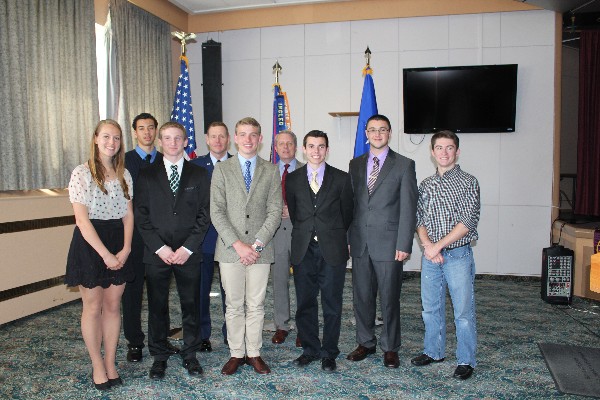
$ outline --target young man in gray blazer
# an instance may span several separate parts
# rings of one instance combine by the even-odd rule
[[[255,371],[262,374],[270,373],[270,369],[260,356],[264,318],[264,302],[271,264],[274,260],[274,251],[271,239],[281,222],[282,204],[282,193],[279,171],[276,166],[258,156],[258,147],[262,140],[260,125],[255,119],[248,117],[241,120],[236,124],[234,140],[238,148],[238,155],[218,164],[213,171],[210,195],[211,201],[211,218],[218,235],[215,258],[220,264],[222,282],[226,297],[226,312],[227,336],[231,357],[220,371],[225,375],[233,375],[244,362],[252,365]]]
[[[360,361],[376,351],[377,340],[374,333],[377,295],[379,289],[383,324],[380,339],[380,347],[384,353],[384,366],[397,369],[399,365],[398,353],[401,343],[400,312],[400,295],[402,282],[403,262],[411,253],[416,223],[416,210],[418,194],[414,161],[398,154],[389,148],[389,141],[391,134],[391,125],[389,119],[382,115],[374,115],[367,120],[366,131],[371,151],[350,161],[350,172],[354,194],[354,218],[350,230],[353,282],[354,310],[356,321],[358,347],[346,357],[352,361]]]

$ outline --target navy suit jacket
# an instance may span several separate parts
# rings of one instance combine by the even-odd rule
[[[214,254],[218,235],[216,230],[213,224],[211,223],[207,232],[204,239],[202,246],[202,252],[206,254]],[[203,167],[207,171],[208,175],[209,182],[211,181],[214,168],[211,157],[209,152],[207,154],[196,158],[189,161],[193,164]],[[227,153],[228,158],[232,157],[231,154]]]

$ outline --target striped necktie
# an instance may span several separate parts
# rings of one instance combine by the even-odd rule
[[[176,165],[171,165],[171,168],[172,172],[169,178],[169,183],[174,196],[175,195],[177,191],[179,184],[179,175],[178,170]]]
[[[369,176],[367,184],[368,190],[369,195],[371,195],[373,191],[374,186],[380,170],[379,169],[379,160],[377,157],[373,157],[373,168],[371,173]]]

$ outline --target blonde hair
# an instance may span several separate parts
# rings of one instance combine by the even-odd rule
[[[118,129],[121,139],[123,136],[121,127],[117,122],[111,119],[100,120],[95,129],[91,139],[90,150],[90,157],[88,161],[88,164],[93,180],[104,194],[108,193],[104,186],[105,180],[105,169],[100,158],[98,147],[95,140],[103,126],[110,125]],[[129,189],[124,177],[125,166],[123,144],[121,143],[118,151],[112,158],[111,162],[121,186],[125,198],[130,200]]]

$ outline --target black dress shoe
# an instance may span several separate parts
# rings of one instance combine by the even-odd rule
[[[121,377],[116,377],[118,378],[108,379],[108,382],[111,387],[114,387],[119,386],[123,384]]]
[[[302,355],[293,361],[293,362],[296,366],[303,367],[318,359],[318,357],[302,354]]]
[[[212,347],[211,343],[209,339],[204,339],[206,340],[202,340],[202,342],[199,351],[202,352],[212,352]]]
[[[127,358],[127,361],[132,362],[139,362],[142,360],[143,356],[142,351],[143,347],[131,346],[130,346],[128,350],[126,358]]]
[[[437,360],[434,359],[425,354],[422,354],[418,356],[411,359],[411,363],[416,366],[424,366],[428,365],[432,363],[438,363],[444,361],[444,358]]]
[[[185,360],[183,361],[183,365],[187,370],[189,375],[194,376],[198,376],[202,374],[203,370],[199,363],[197,359],[193,358],[194,359]]]
[[[472,374],[474,370],[474,368],[469,365],[458,365],[454,372],[453,377],[458,379],[465,380],[469,378]]]
[[[180,349],[177,347],[173,345],[167,340],[166,345],[167,350],[172,354],[178,354],[180,353]]]
[[[149,377],[154,380],[163,379],[165,375],[165,371],[167,366],[167,362],[165,361],[159,361],[155,360],[153,363],[151,368],[149,372]]]
[[[323,358],[322,361],[322,370],[329,373],[334,372],[337,368],[335,359],[331,358]]]
[[[375,347],[371,348],[368,348],[364,346],[360,345],[356,348],[356,349],[347,356],[347,359],[351,361],[361,361],[365,359],[368,355],[373,354],[377,351]]]

